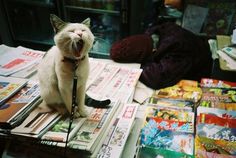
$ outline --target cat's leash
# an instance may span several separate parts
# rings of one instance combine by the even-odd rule
[[[72,104],[70,117],[68,129],[67,134],[65,145],[64,153],[64,157],[66,157],[67,149],[68,142],[69,136],[69,132],[70,134],[72,124],[74,119],[74,115],[76,110],[78,107],[78,105],[76,101],[77,85],[78,76],[76,74],[76,70],[78,66],[78,64],[74,63],[75,67],[74,65],[73,80],[72,96]]]

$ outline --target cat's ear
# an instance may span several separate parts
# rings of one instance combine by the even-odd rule
[[[60,19],[60,18],[53,14],[50,14],[50,21],[53,27],[55,33],[58,33],[61,29],[65,27],[67,23]]]
[[[84,24],[89,28],[90,28],[90,24],[91,22],[90,18],[85,19],[82,23],[83,24]]]

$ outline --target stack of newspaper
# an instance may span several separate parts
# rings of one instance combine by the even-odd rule
[[[90,59],[90,74],[89,79],[87,85],[87,94],[95,98],[103,100],[108,98],[114,101],[119,100],[123,103],[132,102],[136,85],[138,81],[142,71],[139,67],[140,67],[140,64],[115,64],[111,62],[104,62],[104,60],[94,59]]]
[[[0,45],[0,75],[3,76],[10,76],[22,78],[28,78],[34,74],[35,72],[36,74],[37,67],[40,61],[43,57],[45,54],[45,52],[31,49],[20,46],[15,48],[16,47],[9,47],[5,45]]]
[[[81,151],[87,156],[96,158],[99,152],[100,157],[104,157],[106,154],[105,152],[102,156],[101,151],[110,148],[112,145],[113,151],[113,155],[120,157],[132,128],[134,124],[136,113],[138,108],[138,104],[131,104],[134,95],[135,87],[141,74],[140,64],[121,64],[115,63],[110,60],[98,59],[90,58],[90,75],[87,82],[87,94],[92,97],[99,100],[110,99],[111,101],[109,108],[98,108],[86,107],[89,114],[87,118],[74,118],[71,130],[69,134],[67,147],[71,149],[76,149],[76,151]],[[63,116],[58,113],[47,108],[42,104],[40,104],[41,100],[35,94],[35,99],[29,97],[27,98],[22,98],[34,90],[28,89],[26,94],[22,93],[20,98],[14,98],[8,101],[11,103],[22,103],[16,111],[6,121],[11,127],[15,127],[10,131],[14,135],[18,135],[33,138],[41,139],[41,143],[46,145],[62,147],[64,148],[66,144],[69,122],[70,121],[68,116]],[[10,75],[17,74],[13,71],[14,69],[0,70],[3,75]],[[37,85],[28,82],[28,86],[35,90],[39,93],[39,89],[34,87]],[[30,108],[31,114],[28,109],[29,105],[35,105],[37,99],[37,106],[33,106],[34,108]],[[26,68],[27,67],[18,67],[17,72]],[[28,117],[21,117],[24,113],[28,113]],[[34,55],[42,59],[43,53],[40,55]],[[16,120],[21,120],[21,125],[19,122],[15,123]],[[24,50],[21,47],[17,50]],[[13,51],[12,47],[9,51]]]
[[[95,108],[87,107],[87,111],[89,111],[89,115],[85,118],[76,118],[73,122],[71,131],[69,133],[69,140],[68,147],[71,149],[75,149],[78,151],[83,151],[84,154],[88,156],[95,157],[99,151],[105,138],[106,138],[110,128],[117,117],[119,113],[123,107],[123,104],[118,101],[116,102],[111,102],[108,108]],[[42,106],[38,108],[36,108],[30,115],[21,125],[17,127],[12,130],[12,134],[28,136],[29,137],[41,138],[42,142],[41,143],[52,146],[65,147],[69,123],[69,119],[60,115]],[[130,114],[134,119],[136,107],[131,115],[129,109],[126,109],[126,115]]]

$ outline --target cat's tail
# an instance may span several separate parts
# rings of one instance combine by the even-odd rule
[[[98,100],[94,99],[89,96],[86,94],[85,101],[85,105],[89,107],[100,108],[109,108],[110,106],[109,105],[111,102],[111,100],[109,99],[99,101],[101,100]]]

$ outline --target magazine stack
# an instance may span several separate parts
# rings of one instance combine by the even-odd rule
[[[210,158],[214,157],[221,158],[231,158],[236,157],[236,91],[235,86],[236,88],[236,83],[218,80],[210,79],[205,78],[201,80],[201,85],[203,92],[202,98],[199,105],[197,109],[196,127],[195,148],[195,156],[198,158]]]
[[[181,80],[179,83],[171,87],[164,88],[154,92],[153,96],[149,100],[147,104],[146,113],[144,124],[140,134],[140,146],[138,154],[138,158],[154,157],[173,157],[177,158],[186,157],[194,157],[194,109],[197,103],[201,97],[201,89],[196,81],[186,80]]]
[[[21,123],[28,115],[31,110],[41,102],[40,96],[39,92],[40,92],[38,83],[33,81],[29,81],[25,79],[22,79],[10,77],[0,77],[1,92],[0,93],[1,98],[0,111],[0,128],[5,129],[11,129],[15,127]]]

